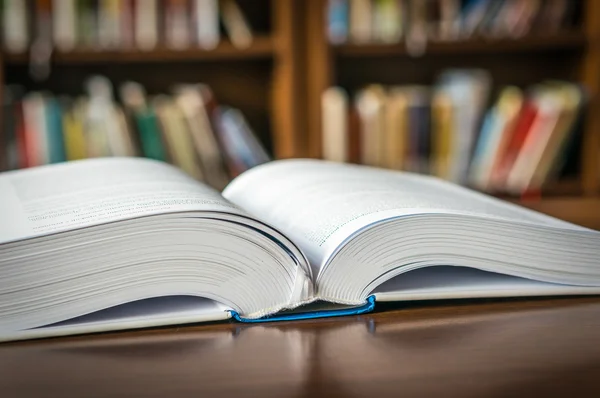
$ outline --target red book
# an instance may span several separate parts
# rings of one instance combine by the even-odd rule
[[[521,148],[527,137],[538,113],[537,108],[531,100],[526,100],[523,104],[518,119],[512,132],[512,136],[503,154],[499,155],[499,162],[494,167],[492,174],[492,186],[500,188],[503,187]]]
[[[360,116],[357,111],[356,107],[352,106],[350,108],[348,124],[348,151],[349,149],[348,160],[349,162],[359,164],[361,160],[360,157],[360,149],[361,125]]]
[[[29,153],[27,145],[24,116],[22,106],[22,102],[20,102],[15,105],[14,111],[15,113],[15,127],[16,143],[18,152],[19,160],[18,168],[26,168],[31,166],[31,162],[29,160]]]
[[[135,17],[134,19],[136,5],[134,0],[122,0],[120,3],[120,13],[121,35],[122,43],[120,43],[121,47],[128,48],[134,47],[135,37]]]

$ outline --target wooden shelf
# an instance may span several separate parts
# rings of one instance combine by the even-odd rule
[[[148,51],[136,50],[75,50],[71,52],[55,52],[52,56],[52,63],[57,64],[104,63],[113,63],[150,62],[154,63],[178,61],[185,62],[197,61],[261,59],[273,56],[274,50],[273,39],[267,35],[263,37],[255,37],[251,45],[247,48],[238,48],[228,41],[222,41],[215,49],[209,50],[194,48],[179,50],[160,48]],[[29,55],[25,53],[17,54],[5,53],[3,57],[6,64],[25,64],[29,62]]]
[[[454,41],[442,42],[438,41],[428,42],[424,55],[431,54],[464,54],[520,52],[562,50],[575,50],[584,48],[586,44],[586,38],[582,32],[564,32],[559,34],[548,36],[532,36],[519,39],[491,39],[478,38],[460,41]],[[334,54],[346,57],[381,56],[410,56],[404,43],[396,44],[344,44],[331,46]]]
[[[549,215],[560,219],[591,228],[600,230],[600,198],[596,197],[576,196],[571,197],[545,198],[537,200],[524,200],[512,201],[517,204]]]
[[[572,178],[565,179],[552,182],[543,187],[543,188],[539,194],[529,194],[522,197],[503,193],[491,193],[492,195],[501,199],[510,200],[510,201],[521,200],[527,201],[534,198],[541,198],[543,199],[548,198],[569,197],[580,196],[582,193],[582,183],[581,178],[574,177]],[[475,187],[470,189],[476,189]]]

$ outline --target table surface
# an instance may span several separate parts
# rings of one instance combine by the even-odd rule
[[[244,325],[231,322],[11,343],[0,345],[0,397],[106,397],[110,396],[135,397],[277,396],[282,397],[325,396],[361,396],[434,397],[581,396],[600,397],[600,298],[587,298],[422,303],[385,306],[379,312],[367,315],[258,325]]]

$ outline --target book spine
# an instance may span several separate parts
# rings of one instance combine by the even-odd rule
[[[370,42],[373,38],[372,23],[373,8],[371,0],[350,0],[349,21],[349,34],[351,41],[358,44]]]
[[[62,110],[57,101],[53,98],[49,98],[45,100],[48,149],[48,159],[49,163],[56,163],[66,161],[65,146],[63,135],[62,116]]]
[[[29,20],[28,16],[27,3],[22,0],[4,0],[2,4],[3,8],[2,12],[3,26],[3,32],[4,46],[7,51],[13,53],[21,53],[26,51],[30,41],[29,30]]]
[[[432,161],[431,170],[432,174],[444,179],[449,179],[450,175],[449,171],[452,157],[452,140],[454,135],[452,129],[454,116],[452,102],[448,95],[439,89],[433,96],[432,105],[432,128],[431,132],[432,146]]]
[[[135,0],[121,0],[119,3],[119,9],[120,39],[119,47],[127,49],[132,49],[135,45],[135,19],[134,15],[135,5]]]
[[[141,50],[146,51],[154,49],[158,44],[158,7],[157,0],[136,0],[134,4],[134,25],[135,45]]]
[[[522,108],[517,122],[514,131],[505,151],[502,155],[497,168],[493,171],[491,185],[497,189],[505,189],[506,181],[521,148],[526,138],[537,115],[537,110],[535,106],[530,100],[526,100]]]
[[[76,16],[76,0],[54,0],[52,12],[53,20],[53,34],[55,46],[61,51],[70,51],[74,49],[77,43]]]
[[[165,8],[164,12],[165,16],[165,40],[167,47],[178,50],[185,49],[190,47],[191,39],[191,31],[189,23],[190,5],[188,1],[184,0],[167,0],[165,4]]]
[[[376,298],[373,294],[367,298],[365,303],[361,306],[334,310],[327,310],[303,312],[288,314],[274,314],[256,319],[241,317],[237,311],[230,311],[232,318],[239,322],[246,323],[259,323],[270,322],[287,321],[307,319],[316,319],[320,318],[363,314],[371,312],[375,309]]]
[[[322,150],[324,159],[339,162],[346,162],[348,153],[348,128],[347,124],[348,112],[348,97],[344,90],[338,87],[331,87],[324,92],[322,98],[322,120],[323,124],[322,129]]]
[[[346,42],[348,35],[348,14],[349,8],[347,0],[329,0],[327,4],[327,17],[328,15],[327,32],[329,42],[333,44],[340,44]]]
[[[215,48],[218,44],[220,39],[219,20],[219,8],[217,0],[194,0],[194,25],[197,43],[199,47],[207,50]]]
[[[16,110],[16,139],[19,157],[18,162],[19,168],[25,168],[29,167],[33,165],[29,158],[30,154],[30,145],[27,144],[28,136],[27,128],[25,120],[24,108],[24,104],[22,100],[17,103]]]

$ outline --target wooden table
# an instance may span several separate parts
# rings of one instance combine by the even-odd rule
[[[578,396],[600,397],[600,298],[562,299],[466,303],[462,302],[405,304],[399,308],[384,307],[382,312],[361,316],[247,326],[234,323],[225,323],[23,342],[0,345],[0,397],[164,397],[251,396],[302,397],[306,396],[489,397],[523,396],[527,397]]]

